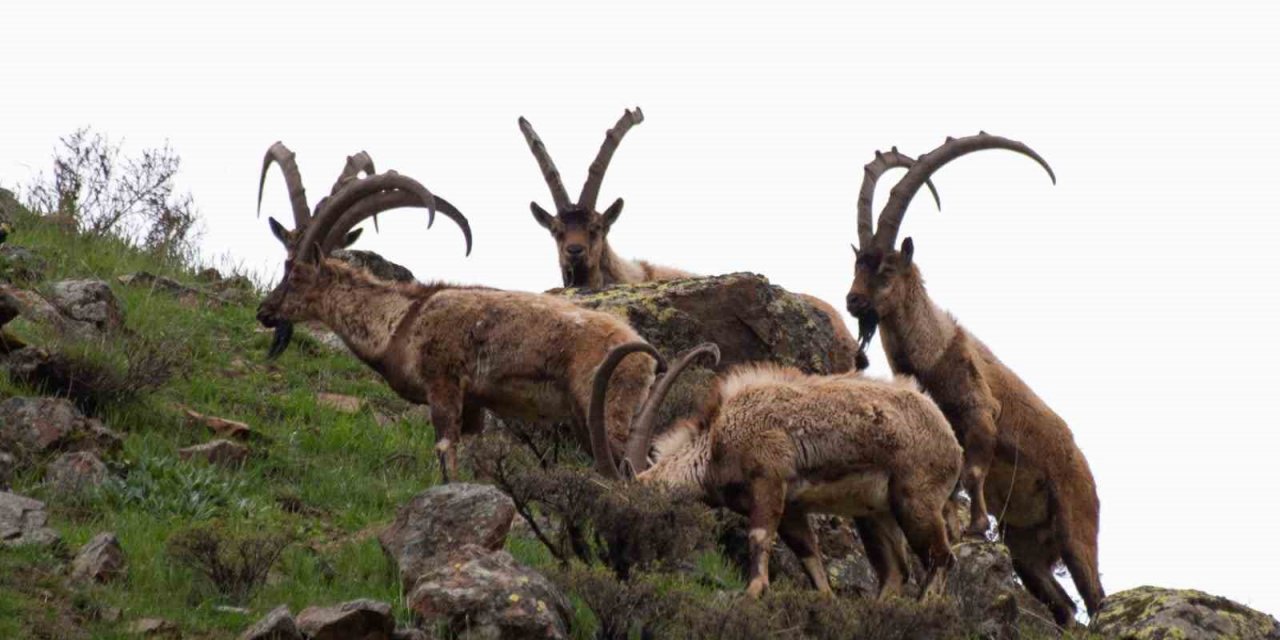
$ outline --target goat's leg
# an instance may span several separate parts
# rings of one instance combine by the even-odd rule
[[[906,551],[906,544],[901,531],[890,513],[882,513],[875,516],[855,518],[854,525],[876,577],[878,584],[877,598],[883,599],[900,594],[910,572]]]
[[[985,479],[995,456],[997,429],[995,421],[995,411],[985,407],[974,407],[961,414],[954,423],[958,435],[962,436],[962,444],[964,452],[963,469],[960,480],[970,498],[971,521],[965,531],[966,536],[985,538],[990,526],[990,519],[985,496]]]
[[[435,450],[439,460],[443,483],[447,483],[457,477],[457,446],[462,432],[463,392],[450,381],[440,381],[430,385],[430,404],[431,418],[436,438]]]
[[[769,557],[776,533],[782,517],[786,491],[786,481],[773,478],[757,478],[750,481],[749,488],[750,495],[749,532],[748,537],[751,562],[747,595],[757,599],[769,586]]]
[[[831,595],[832,591],[825,570],[817,536],[810,524],[807,513],[797,507],[784,510],[778,531],[783,541],[796,555],[807,573],[813,587],[824,595]]]
[[[890,500],[893,513],[913,552],[919,557],[927,572],[920,596],[921,600],[940,595],[945,585],[945,576],[955,560],[951,550],[942,513],[947,494],[938,495],[917,491],[911,482],[894,480],[890,487]]]
[[[1044,528],[1032,527],[1022,528],[1003,526],[1004,541],[1010,551],[1015,571],[1023,584],[1030,593],[1049,608],[1059,626],[1068,626],[1074,618],[1076,609],[1069,595],[1053,575],[1052,568],[1061,555],[1051,532]]]

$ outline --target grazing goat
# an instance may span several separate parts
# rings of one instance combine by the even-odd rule
[[[430,207],[441,202],[414,180],[391,172],[351,181],[333,194],[310,221],[286,263],[283,281],[259,304],[258,321],[270,328],[285,322],[320,321],[337,334],[354,354],[381,375],[395,392],[411,402],[429,404],[444,479],[456,476],[456,444],[462,435],[480,431],[486,408],[499,416],[531,420],[571,422],[597,459],[611,461],[627,441],[630,424],[664,362],[654,347],[641,343],[640,348],[656,361],[634,359],[620,370],[622,381],[610,394],[606,418],[608,439],[591,439],[585,427],[594,370],[613,346],[641,340],[624,321],[606,313],[585,310],[560,297],[435,283],[397,283],[385,281],[326,256],[355,225],[378,212],[401,206]],[[440,209],[463,229],[469,254],[472,240],[466,219],[454,209]]]
[[[748,517],[751,560],[748,594],[757,598],[769,585],[768,560],[776,533],[798,555],[814,587],[825,594],[831,593],[816,537],[807,514],[824,513],[853,518],[878,579],[881,597],[898,593],[910,572],[901,534],[929,571],[920,596],[939,594],[953,560],[943,513],[961,470],[962,452],[940,410],[908,380],[881,382],[854,373],[820,376],[773,364],[742,365],[721,376],[702,410],[694,417],[680,420],[655,443],[656,461],[651,468],[638,467],[638,480],[695,488],[710,505],[727,507]],[[656,408],[665,393],[667,385],[698,353],[719,354],[713,345],[704,345],[680,357],[648,401]],[[613,354],[598,371],[592,407],[603,402]],[[642,414],[632,434],[645,448],[653,431],[652,419]],[[598,434],[606,428],[593,410],[590,428]]]
[[[643,114],[638,107],[633,111],[627,109],[615,126],[608,131],[595,160],[590,166],[588,177],[576,204],[570,202],[559,173],[540,138],[526,119],[520,117],[519,125],[550,189],[557,212],[553,217],[535,202],[529,203],[535,220],[551,233],[556,242],[563,286],[595,288],[616,284],[628,284],[699,277],[693,273],[640,260],[629,260],[616,255],[608,241],[608,234],[623,209],[623,201],[620,197],[602,214],[596,211],[596,203],[602,181],[612,156],[622,139],[633,126],[644,121]],[[866,368],[865,359],[859,350],[858,342],[848,329],[839,311],[822,299],[806,294],[796,294],[828,317],[838,343],[850,354],[858,354],[853,360],[858,368]],[[891,163],[886,168],[904,165]]]
[[[269,226],[273,234],[284,246],[290,259],[296,251],[299,240],[316,215],[320,213],[340,190],[363,173],[371,177],[376,171],[373,161],[367,152],[363,151],[348,157],[345,165],[331,189],[329,196],[322,198],[316,206],[314,216],[309,206],[294,153],[279,140],[271,145],[264,156],[260,176],[257,207],[260,215],[266,176],[272,164],[279,165],[286,183],[294,220],[294,229],[288,229],[273,217],[269,217]],[[268,358],[278,357],[289,346],[293,332],[293,322],[281,322],[275,328],[273,340],[268,352]],[[348,248],[359,238],[363,229],[357,229],[346,234],[332,249]],[[444,211],[448,211],[455,220],[465,221],[451,204],[436,196],[434,205]],[[376,213],[373,217],[376,228],[377,220]],[[421,199],[426,197],[422,194],[418,194]]]
[[[1038,154],[1022,143],[982,133],[976,136],[948,140],[935,150],[919,158],[895,186],[872,233],[870,196],[877,174],[868,171],[858,209],[858,238],[854,280],[847,298],[848,311],[858,319],[864,346],[878,327],[890,367],[897,373],[915,376],[944,412],[966,451],[962,482],[972,501],[970,534],[984,534],[991,524],[987,513],[998,515],[1000,531],[1011,553],[1017,573],[1028,589],[1051,609],[1060,626],[1073,620],[1075,605],[1053,575],[1053,567],[1061,558],[1065,563],[1091,615],[1096,613],[1104,596],[1098,573],[1097,546],[1099,503],[1092,474],[1065,421],[1052,411],[1022,380],[928,296],[919,268],[913,263],[914,241],[908,236],[897,251],[894,243],[908,204],[925,180],[946,163],[963,155],[985,149],[1010,149],[1034,159],[1054,178],[1051,168]]]

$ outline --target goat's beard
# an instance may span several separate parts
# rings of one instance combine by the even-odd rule
[[[576,264],[573,262],[567,262],[562,269],[562,279],[565,287],[586,287],[590,286],[588,279],[589,270],[582,264]]]
[[[288,321],[280,321],[275,327],[272,341],[267,356],[269,360],[276,358],[284,352],[289,346],[293,332],[293,323]]]
[[[876,331],[880,320],[878,313],[873,309],[868,309],[863,311],[857,316],[858,326],[859,348],[863,359],[865,359],[865,351]]]

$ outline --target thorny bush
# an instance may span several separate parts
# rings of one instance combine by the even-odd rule
[[[290,542],[289,537],[283,534],[257,531],[252,529],[237,531],[222,522],[214,522],[178,532],[171,537],[168,544],[168,553],[179,563],[197,571],[205,577],[219,595],[236,604],[244,604],[266,580],[269,572]]]

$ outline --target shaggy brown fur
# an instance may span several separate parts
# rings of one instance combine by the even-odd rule
[[[448,477],[456,477],[456,445],[462,434],[480,431],[485,408],[502,417],[574,424],[583,443],[599,457],[620,455],[629,432],[631,419],[647,395],[656,371],[653,359],[629,358],[619,366],[619,382],[611,387],[606,404],[608,442],[591,442],[584,428],[594,371],[612,347],[641,340],[625,322],[609,314],[586,310],[555,296],[438,284],[395,283],[379,280],[340,261],[326,258],[318,264],[300,262],[293,264],[285,281],[263,301],[258,314],[262,323],[320,321],[342,338],[351,351],[380,374],[399,395],[412,402],[429,404],[443,466]]]
[[[900,534],[929,570],[922,596],[939,593],[952,558],[942,512],[960,473],[962,451],[939,409],[908,379],[884,382],[851,373],[831,376],[806,375],[795,369],[773,365],[747,365],[723,375],[701,414],[679,422],[655,443],[656,462],[637,479],[698,488],[710,504],[727,507],[749,516],[752,562],[748,594],[758,596],[769,586],[768,556],[776,533],[797,554],[816,589],[831,593],[815,534],[809,525],[808,513],[826,513],[855,518],[884,596],[898,593],[910,571]]]
[[[917,188],[930,173],[953,158],[978,149],[1004,148],[1022,152],[1049,168],[1034,152],[1019,143],[984,134],[954,140],[925,156],[901,180],[881,217],[881,228],[873,243],[865,233],[848,299],[850,313],[878,324],[889,364],[895,372],[915,376],[945,414],[966,452],[962,481],[971,498],[972,513],[969,534],[984,535],[990,526],[989,513],[998,517],[1000,530],[1011,552],[1017,572],[1028,589],[1052,610],[1059,625],[1068,625],[1074,616],[1074,603],[1052,575],[1053,566],[1060,560],[1064,561],[1091,615],[1097,611],[1105,594],[1099,581],[1097,547],[1099,504],[1093,476],[1066,423],[984,345],[929,298],[919,269],[913,262],[913,239],[905,238],[900,250],[893,250],[894,234],[913,191],[902,186]]]

